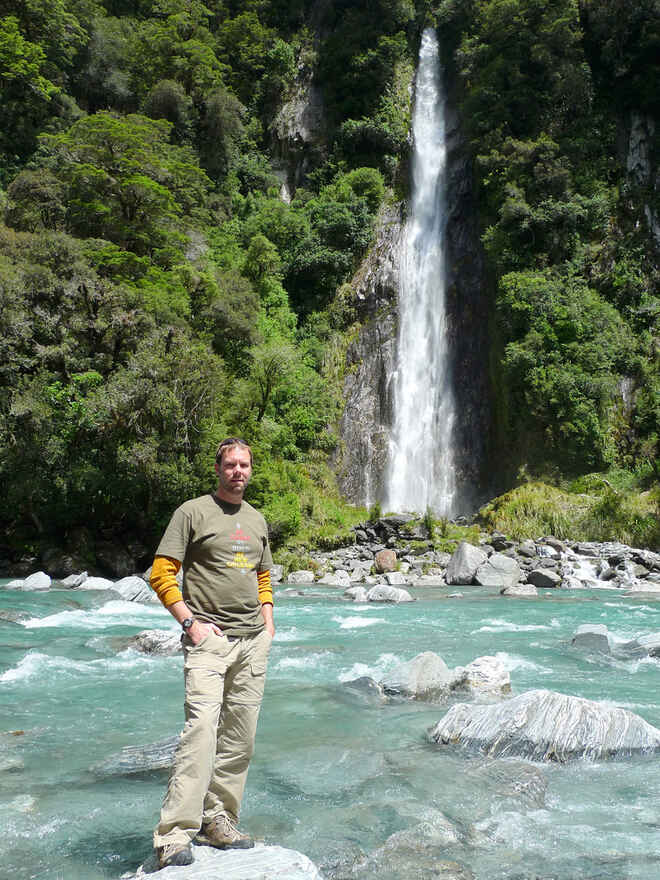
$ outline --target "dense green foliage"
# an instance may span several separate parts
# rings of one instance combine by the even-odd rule
[[[343,323],[325,311],[370,244],[374,220],[406,139],[409,98],[404,85],[411,68],[407,31],[414,11],[401,3],[382,0],[376,22],[371,4],[353,4],[351,44],[346,45],[346,19],[332,6],[318,23],[326,36],[320,45],[309,29],[309,1],[216,2],[60,0],[7,3],[0,4],[0,206],[5,224],[0,226],[0,473],[5,491],[2,517],[9,554],[38,540],[80,548],[82,531],[144,542],[148,551],[176,503],[213,485],[212,460],[215,443],[228,432],[245,436],[253,445],[258,468],[249,492],[269,518],[276,546],[294,535],[341,533],[354,519],[338,496],[327,460],[334,446],[340,395],[324,371],[326,346],[336,350]],[[299,70],[313,71],[322,82],[332,121],[292,202],[282,200],[273,162],[273,119],[294,91]],[[365,146],[350,126],[390,133],[390,156]],[[347,81],[341,85],[331,72],[345,64]],[[349,106],[355,93],[362,96],[359,106]]]
[[[657,248],[648,218],[660,219],[658,191],[653,187],[659,157],[655,140],[646,141],[648,167],[626,172],[628,141],[635,118],[652,130],[658,118],[658,82],[660,50],[660,10],[655,0],[632,4],[611,0],[444,0],[438,12],[452,50],[463,115],[473,145],[479,191],[483,241],[495,288],[497,361],[495,371],[504,444],[511,466],[526,464],[541,473],[582,472],[622,465],[656,478],[660,419],[659,313]]]
[[[660,212],[652,178],[627,173],[621,146],[634,116],[658,121],[658,1],[577,0],[339,0],[326,4],[278,0],[137,0],[2,1],[0,9],[0,477],[5,488],[2,521],[8,552],[50,541],[80,548],[82,531],[140,541],[149,549],[176,502],[210,487],[213,446],[228,432],[243,435],[253,444],[258,465],[250,492],[269,518],[276,544],[342,532],[354,519],[336,493],[329,465],[341,403],[337,354],[355,317],[348,281],[371,243],[376,213],[390,191],[405,192],[412,77],[420,29],[431,20],[439,24],[447,66],[473,148],[483,238],[493,291],[493,360],[498,413],[510,465],[582,473],[614,466],[654,473],[660,422],[657,268],[647,218]],[[297,157],[279,142],[279,114],[313,76],[322,93],[325,119],[312,144]],[[281,198],[282,174],[296,182],[291,200]]]

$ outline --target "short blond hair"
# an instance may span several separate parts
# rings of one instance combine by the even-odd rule
[[[250,464],[253,465],[253,458],[250,446],[242,439],[235,437],[230,437],[223,440],[218,446],[216,451],[215,460],[218,464],[222,464],[222,459],[225,451],[234,447],[246,448],[250,456]]]

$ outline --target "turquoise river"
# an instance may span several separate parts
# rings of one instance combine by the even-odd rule
[[[569,642],[581,623],[606,623],[614,639],[625,640],[660,631],[660,597],[628,596],[614,590],[548,591],[531,600],[504,599],[493,589],[465,588],[461,599],[440,588],[414,591],[416,602],[396,606],[347,603],[335,589],[276,595],[277,631],[241,824],[256,837],[306,853],[329,880],[450,877],[448,862],[476,880],[656,880],[660,877],[660,760],[656,758],[544,765],[510,759],[496,761],[427,743],[426,730],[444,715],[447,707],[413,702],[382,703],[354,695],[344,683],[364,674],[376,678],[424,650],[439,653],[449,666],[465,665],[480,655],[497,655],[510,672],[513,694],[542,687],[626,707],[660,728],[660,659],[626,661],[580,654]],[[182,725],[182,658],[144,655],[122,645],[126,637],[148,628],[177,629],[160,605],[128,603],[101,591],[57,590],[30,592],[3,589],[0,580],[0,879],[16,880],[102,880],[134,871],[147,855],[167,776],[161,770],[126,776],[100,773],[97,766],[127,746],[146,745],[177,733]]]

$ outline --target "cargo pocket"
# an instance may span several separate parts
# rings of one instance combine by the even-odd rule
[[[250,663],[251,672],[254,677],[261,676],[265,676],[267,665],[266,659],[258,659]]]

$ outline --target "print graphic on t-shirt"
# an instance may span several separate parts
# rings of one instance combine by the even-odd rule
[[[240,569],[243,575],[254,568],[254,564],[250,563],[245,553],[249,548],[249,536],[241,530],[240,523],[237,522],[235,531],[230,537],[231,543],[231,548],[234,552],[233,560],[228,563],[229,567]]]

